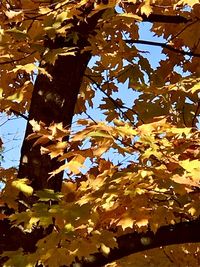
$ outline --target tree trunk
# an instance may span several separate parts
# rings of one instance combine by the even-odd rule
[[[62,122],[64,126],[70,126],[72,121],[75,105],[84,73],[84,72],[91,57],[91,52],[82,52],[83,48],[88,45],[88,38],[90,34],[95,35],[95,29],[98,19],[101,17],[103,10],[90,17],[87,21],[83,20],[82,22],[73,21],[74,27],[71,29],[78,34],[79,38],[77,45],[78,50],[75,56],[59,56],[54,65],[47,65],[46,68],[53,78],[51,82],[46,76],[39,74],[36,80],[32,97],[28,121],[33,119],[37,121],[42,121],[48,126],[53,122],[57,123]],[[41,155],[40,150],[40,145],[33,147],[34,140],[27,140],[27,138],[32,132],[32,126],[28,123],[21,152],[21,156],[18,177],[21,178],[27,178],[29,179],[34,190],[41,190],[47,188],[52,189],[56,191],[60,191],[61,187],[63,173],[60,173],[49,179],[50,174],[49,173],[58,168],[63,164],[55,159],[50,159],[49,155]],[[57,48],[74,46],[74,44],[64,40],[63,38],[57,38],[54,42],[50,41],[47,41],[47,45],[52,49]]]
[[[64,126],[70,126],[73,116],[74,108],[76,103],[79,90],[84,72],[90,58],[90,53],[79,54],[75,56],[60,56],[56,61],[54,66],[47,67],[48,72],[52,75],[53,78],[51,82],[45,75],[38,75],[34,87],[29,114],[29,121],[33,119],[39,122],[40,121],[44,122],[47,127],[53,122],[57,123],[62,122]],[[29,140],[25,139],[32,133],[32,127],[28,122],[23,144],[22,146],[19,172],[18,176],[21,178],[27,177],[31,182],[31,186],[36,190],[41,190],[45,188],[49,188],[60,191],[63,173],[60,173],[49,179],[49,173],[58,168],[63,163],[59,162],[55,159],[50,159],[48,154],[41,155],[40,150],[40,145],[33,146],[34,140]]]

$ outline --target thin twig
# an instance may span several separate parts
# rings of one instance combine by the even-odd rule
[[[23,60],[29,57],[35,53],[37,52],[35,51],[34,51],[29,54],[21,58],[9,60],[9,61],[0,62],[0,65],[4,65],[9,64]]]
[[[28,121],[28,117],[25,115],[15,110],[11,109],[9,110],[14,113],[14,114],[23,118]]]
[[[126,114],[125,115],[123,110],[121,109],[124,108],[124,107],[120,105],[108,94],[107,94],[95,80],[89,76],[85,74],[83,75],[88,78],[88,79],[94,83],[97,88],[98,89],[104,94],[107,96],[109,100],[113,103],[115,107],[119,109],[119,111],[123,114],[125,118],[133,124],[134,124]],[[134,111],[133,113],[135,113]]]
[[[192,120],[192,127],[195,127],[195,121],[198,115],[200,108],[200,101],[198,101],[198,103],[194,116]]]
[[[130,39],[128,40],[124,40],[126,43],[131,44],[142,44],[147,45],[160,47],[170,50],[170,51],[184,55],[196,57],[200,57],[200,54],[198,53],[194,53],[191,51],[187,51],[181,50],[176,48],[171,45],[165,43],[157,42],[142,40],[134,40]]]
[[[88,111],[84,111],[84,112],[88,118],[96,124],[98,123],[86,112]]]

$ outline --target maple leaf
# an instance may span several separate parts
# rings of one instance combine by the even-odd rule
[[[176,3],[177,6],[183,4],[183,5],[187,5],[192,7],[196,4],[199,4],[199,1],[197,0],[181,0],[179,1],[178,1],[177,5]]]
[[[189,173],[191,174],[191,179],[198,183],[200,180],[199,174],[200,172],[200,161],[198,160],[191,160],[191,162],[189,159],[182,161],[180,161],[180,165]]]
[[[127,228],[132,228],[135,221],[132,217],[132,216],[128,214],[124,214],[122,218],[120,218],[119,223],[118,221],[117,225],[122,227],[123,231],[124,230]]]
[[[144,14],[148,16],[152,13],[152,9],[150,3],[151,5],[151,1],[149,0],[145,0],[143,4],[141,4],[140,10],[142,14]]]

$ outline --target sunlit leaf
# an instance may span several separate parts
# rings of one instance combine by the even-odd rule
[[[33,188],[30,186],[26,184],[29,182],[28,179],[18,179],[12,182],[12,186],[16,188],[20,191],[24,193],[25,195],[29,196],[33,194]]]

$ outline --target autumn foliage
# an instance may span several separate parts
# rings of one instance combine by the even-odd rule
[[[200,4],[198,0],[74,0],[2,0],[0,4],[0,111],[8,116],[14,114],[27,120],[27,127],[22,146],[19,168],[0,169],[0,180],[2,185],[0,195],[0,265],[6,267],[31,267],[47,266],[52,267],[71,266],[78,267],[167,266],[200,266],[200,237],[200,138],[199,125],[200,103],[199,97],[200,91],[200,39],[199,35],[200,23]],[[151,22],[151,31],[155,37],[162,37],[163,41],[144,39],[140,38],[140,26]],[[157,55],[158,66],[154,67],[148,56],[150,47],[160,47],[163,51]],[[100,117],[89,114],[92,109],[102,113]],[[78,115],[72,125],[72,119],[74,114]],[[0,146],[4,148],[3,137]]]

